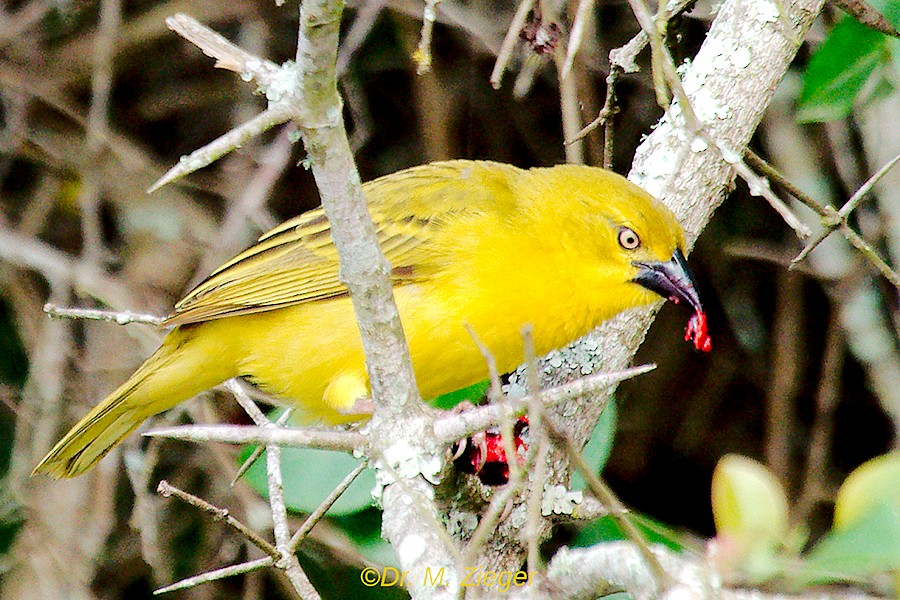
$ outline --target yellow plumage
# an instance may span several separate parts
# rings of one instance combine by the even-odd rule
[[[570,165],[528,170],[492,162],[453,161],[412,168],[367,183],[364,187],[380,244],[393,269],[394,292],[422,395],[427,399],[487,378],[486,364],[464,326],[470,324],[494,355],[501,371],[509,371],[522,361],[521,326],[531,323],[537,351],[543,353],[571,341],[626,308],[660,299],[636,279],[642,264],[668,261],[684,243],[682,229],[664,206],[620,176],[601,169]],[[143,420],[229,378],[242,375],[272,394],[299,405],[310,417],[330,424],[361,418],[350,413],[368,388],[359,335],[346,289],[339,281],[337,256],[323,211],[313,210],[283,224],[262,237],[259,243],[223,266],[178,303],[166,324],[175,325],[159,349],[122,385],[73,427],[34,470],[56,477],[72,477],[90,468]],[[636,249],[623,247],[622,231],[632,231],[640,241]]]

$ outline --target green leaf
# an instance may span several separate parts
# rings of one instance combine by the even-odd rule
[[[382,514],[380,509],[371,506],[366,509],[349,515],[332,518],[331,522],[342,530],[355,542],[357,550],[369,561],[375,564],[399,568],[399,563],[392,547],[381,535]]]
[[[611,399],[601,416],[591,435],[591,437],[582,452],[585,462],[597,473],[602,472],[611,452],[616,430],[617,412],[615,401]],[[576,471],[573,475],[570,486],[571,490],[585,490],[587,485],[580,473]]]
[[[842,581],[879,573],[900,570],[900,510],[886,501],[870,507],[868,511],[846,528],[829,532],[806,556],[799,577],[801,585]]]
[[[342,481],[344,477],[358,465],[359,460],[343,453],[315,449],[293,448],[282,448],[281,453],[284,491],[286,504],[289,510],[305,513],[311,513],[333,489]],[[361,511],[372,505],[371,491],[375,485],[374,473],[370,470],[364,470],[332,507],[327,514],[331,516],[347,515]],[[266,473],[266,458],[264,453],[254,464],[243,477],[261,496],[268,497],[268,487]],[[246,458],[252,450],[249,446],[242,454],[242,458]]]
[[[858,96],[877,67],[888,62],[887,37],[866,27],[850,17],[846,17],[836,24],[829,36],[811,59],[803,78],[804,86],[800,96],[797,117],[800,122],[827,121],[842,118],[849,114]]]
[[[834,529],[845,529],[853,525],[855,521],[866,516],[872,506],[883,503],[893,507],[900,514],[900,452],[895,451],[873,458],[856,468],[846,479],[841,486],[835,498]]]
[[[434,407],[446,410],[454,407],[458,404],[464,401],[468,401],[474,404],[478,404],[485,395],[488,389],[490,384],[489,380],[484,380],[468,387],[445,394],[427,402]]]
[[[631,512],[627,516],[642,534],[647,542],[652,545],[659,544],[663,545],[674,551],[682,551],[685,547],[682,541],[682,535],[661,522],[639,513]],[[607,515],[594,520],[586,526],[581,528],[570,545],[574,547],[589,547],[599,543],[629,539],[612,516]]]
[[[712,511],[718,537],[726,538],[744,553],[751,552],[758,547],[778,547],[788,535],[788,505],[786,495],[780,481],[762,464],[745,456],[730,454],[720,459],[713,473],[711,491]]]

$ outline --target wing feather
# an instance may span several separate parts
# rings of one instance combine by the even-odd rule
[[[448,223],[467,219],[488,210],[512,209],[516,201],[510,191],[510,182],[522,173],[519,169],[505,164],[474,161],[449,161],[420,166],[377,179],[363,186],[379,243],[392,267],[394,285],[426,280],[440,270],[446,253],[435,240]],[[348,291],[338,278],[338,256],[331,239],[329,223],[320,207],[289,220],[261,236],[258,243],[219,268],[177,303],[166,324],[178,325],[231,316],[261,312],[345,295]]]

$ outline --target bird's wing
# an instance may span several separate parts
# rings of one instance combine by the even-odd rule
[[[450,161],[417,167],[378,179],[363,186],[380,245],[391,266],[394,285],[425,280],[441,268],[444,253],[433,239],[449,221],[473,216],[483,211],[507,208],[514,203],[508,184],[521,171],[508,165],[469,161]],[[339,281],[337,253],[331,238],[329,224],[322,209],[316,209],[289,220],[262,236],[256,244],[218,269],[176,304],[174,312],[165,324],[178,325],[237,315],[261,312],[298,304],[337,297],[347,293],[346,287]]]

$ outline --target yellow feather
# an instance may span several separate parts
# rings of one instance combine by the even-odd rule
[[[618,175],[596,168],[569,165],[527,170],[492,162],[452,161],[419,166],[375,180],[363,186],[381,246],[392,266],[396,298],[422,396],[428,399],[487,378],[486,365],[464,326],[470,325],[486,343],[504,372],[522,362],[521,326],[532,324],[537,351],[543,353],[569,342],[624,309],[660,299],[632,281],[638,270],[633,261],[666,261],[683,245],[683,233],[672,214],[660,203]],[[138,371],[75,426],[34,470],[58,477],[71,477],[86,471],[144,419],[230,377],[243,376],[267,391],[301,406],[309,417],[329,424],[361,418],[350,413],[368,385],[358,332],[349,298],[338,277],[337,256],[323,212],[317,209],[288,221],[260,238],[260,242],[221,267],[177,304],[167,323],[177,326]],[[624,250],[616,237],[621,226],[630,227],[643,241],[635,250]]]

